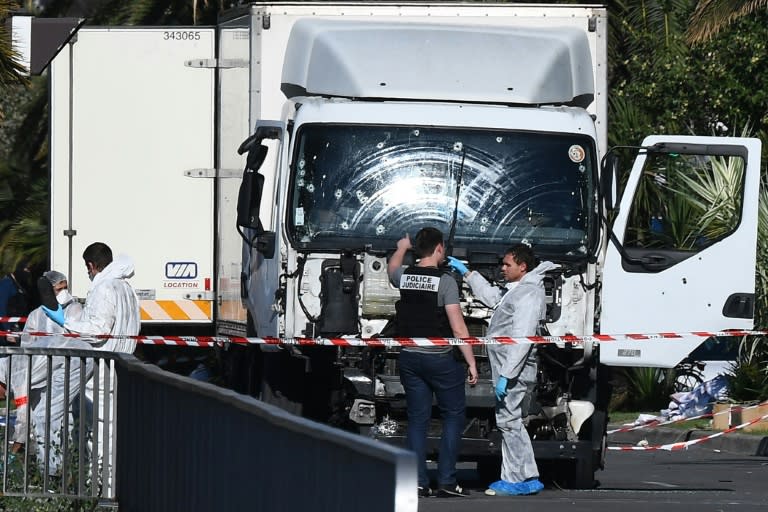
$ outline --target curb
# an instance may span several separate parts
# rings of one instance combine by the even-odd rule
[[[608,446],[636,446],[643,441],[647,441],[648,446],[656,446],[688,441],[703,438],[717,433],[720,431],[695,429],[683,430],[661,427],[649,427],[626,432],[618,432],[608,435]],[[686,448],[691,450],[695,449],[717,451],[750,456],[768,456],[768,437],[731,432]],[[609,430],[622,427],[619,424],[615,426],[609,426]]]

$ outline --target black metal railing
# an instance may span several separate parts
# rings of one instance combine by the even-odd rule
[[[0,418],[1,435],[4,442],[0,455],[2,466],[2,488],[4,496],[88,499],[111,501],[114,496],[111,465],[102,462],[114,460],[114,440],[109,437],[109,423],[102,420],[108,417],[114,404],[110,391],[113,387],[114,355],[105,352],[44,347],[0,347],[0,380],[4,402]]]
[[[415,458],[408,451],[307,420],[242,394],[167,372],[126,354],[55,348],[0,348],[0,379],[9,394],[0,415],[4,449],[0,451],[3,495],[10,496],[90,500],[125,511],[268,510],[273,511],[314,510],[415,511],[417,507]]]

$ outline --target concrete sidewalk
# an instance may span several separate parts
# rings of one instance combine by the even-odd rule
[[[639,446],[647,441],[647,446],[658,446],[704,438],[718,433],[720,431],[695,429],[685,430],[663,427],[646,427],[626,432],[618,432],[608,435],[608,446]],[[768,456],[768,438],[760,435],[745,434],[737,432],[731,432],[688,446],[689,450],[708,450],[745,455]],[[608,431],[624,427],[624,425],[609,425]]]

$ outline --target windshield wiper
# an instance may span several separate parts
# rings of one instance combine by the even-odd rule
[[[463,176],[464,165],[466,153],[466,146],[462,145],[462,153],[455,193],[455,202],[449,235],[446,242],[446,255],[452,255],[453,243],[455,235],[457,221],[459,201]]]

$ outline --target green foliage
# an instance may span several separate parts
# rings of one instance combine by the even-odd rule
[[[628,144],[642,140],[649,133],[644,131],[646,127],[653,125],[651,118],[646,111],[642,109],[641,105],[630,98],[626,96],[616,95],[611,95],[608,100],[609,120],[608,142],[611,147]]]
[[[219,13],[223,7],[223,2],[216,0],[135,0],[129,3],[122,0],[105,0],[93,15],[91,23],[97,25],[111,24],[118,25],[194,25],[215,24]]]
[[[682,201],[686,202],[698,217],[695,221],[695,227],[691,231],[710,240],[716,240],[732,232],[739,220],[742,206],[741,201],[745,162],[740,158],[733,158],[717,157],[709,161],[711,167],[697,167],[693,173],[680,173],[678,177],[680,182],[679,186],[672,189]],[[687,240],[687,244],[691,244],[696,240]]]
[[[700,0],[692,16],[687,35],[690,43],[697,43],[708,40],[732,22],[740,17],[753,13],[757,10],[768,6],[767,0]]]
[[[764,174],[761,183],[758,217],[757,259],[756,284],[755,325],[757,329],[768,329],[768,178]]]
[[[19,497],[6,497],[0,497],[0,510],[5,510],[17,512],[89,512],[99,510],[97,499],[80,500],[82,499]]]
[[[10,156],[11,150],[11,144],[15,138],[22,123],[27,114],[26,108],[32,96],[32,92],[28,86],[17,85],[5,87],[0,95],[0,112],[2,112],[2,118],[0,122],[0,140],[6,143],[0,143],[0,162],[6,162]]]
[[[738,358],[729,368],[726,373],[729,378],[729,399],[736,402],[762,401],[768,398],[768,338],[761,336],[746,336],[740,341]]]
[[[632,410],[659,410],[668,406],[670,399],[670,395],[674,392],[676,373],[674,369],[651,368],[645,367],[625,368],[624,373],[626,384],[626,401],[624,405]]]
[[[25,114],[18,118],[13,148],[0,163],[0,266],[8,272],[22,258],[29,259],[33,265],[43,266],[47,263],[49,195],[48,142],[47,80],[40,78],[32,80],[29,93],[20,98],[25,101],[24,107],[19,110]]]
[[[61,511],[84,512],[100,510],[98,498],[92,496],[93,492],[90,474],[90,461],[86,460],[85,479],[81,486],[79,479],[80,468],[79,457],[75,440],[71,438],[66,465],[67,471],[63,487],[61,477],[49,477],[46,488],[42,476],[44,469],[38,462],[33,440],[15,456],[8,451],[7,468],[3,465],[5,454],[0,454],[0,476],[7,494],[25,494],[25,496],[0,496],[0,511],[9,510],[23,512],[52,512]],[[0,438],[4,438],[7,432],[0,426]],[[61,454],[61,448],[54,443],[53,449]],[[0,408],[5,408],[5,399],[0,404]],[[51,432],[52,437],[56,437],[56,433]]]
[[[623,42],[610,64],[609,140],[614,144],[638,144],[645,133],[668,133],[725,134],[735,132],[734,128],[749,124],[757,136],[765,135],[768,124],[768,89],[759,85],[768,82],[768,11],[762,11],[742,18],[708,42],[692,47],[687,44],[680,22],[689,19],[695,2],[627,2],[629,7],[624,8],[619,4],[612,6],[610,15],[619,17],[623,22],[617,26],[622,35],[616,37]],[[768,148],[763,147],[765,158]]]
[[[655,247],[687,251],[699,250],[732,233],[740,222],[742,205],[744,168],[745,162],[741,157],[711,157],[705,158],[695,155],[661,154],[650,153],[646,158],[642,177],[639,183],[631,212],[625,242],[628,246]],[[659,226],[652,227],[650,222],[652,218],[658,219]]]
[[[19,56],[14,51],[11,43],[12,39],[5,22],[11,11],[18,9],[20,6],[20,2],[13,0],[0,0],[0,96],[5,96],[12,87],[26,83],[26,78],[23,74],[23,69],[16,59]],[[0,109],[0,121],[5,117],[2,109]]]

